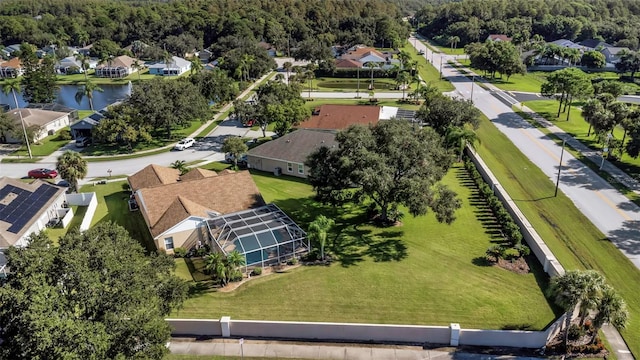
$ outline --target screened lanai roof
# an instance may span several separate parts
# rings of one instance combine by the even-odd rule
[[[242,211],[219,216],[206,221],[212,238],[226,255],[235,250],[243,254],[270,249],[282,245],[298,242],[305,239],[306,233],[278,207],[274,203],[254,209]]]

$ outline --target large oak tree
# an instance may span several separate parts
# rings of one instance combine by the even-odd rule
[[[175,263],[165,255],[146,257],[141,247],[123,228],[111,223],[104,223],[82,233],[74,230],[60,239],[58,247],[44,234],[32,235],[29,246],[22,248],[9,248],[6,253],[11,271],[0,289],[0,337],[4,340],[0,347],[0,359],[161,359],[168,351],[165,345],[171,330],[164,318],[186,298],[186,284],[171,273]]]
[[[444,147],[442,137],[431,128],[416,129],[408,122],[401,120],[386,120],[373,127],[353,126],[337,134],[336,139],[339,145],[334,148],[321,147],[309,156],[306,164],[310,169],[308,178],[321,200],[337,202],[345,199],[344,194],[350,192],[352,187],[357,187],[359,192],[373,201],[379,209],[380,221],[385,222],[396,220],[397,214],[396,210],[399,205],[406,206],[412,216],[425,215],[430,207],[440,222],[452,223],[455,218],[455,212],[461,205],[454,192],[439,182],[446,173],[454,158],[453,154]]]

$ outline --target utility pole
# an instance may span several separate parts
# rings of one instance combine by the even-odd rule
[[[471,96],[471,102],[473,105],[474,84],[475,86],[475,75],[473,75],[472,78]]]
[[[564,151],[566,140],[563,140],[562,147],[561,155],[560,159],[558,172],[556,184],[555,189],[554,197],[557,197],[558,190],[561,173],[562,167],[562,162]]]
[[[360,81],[359,72],[360,66],[358,66],[357,69],[357,93],[356,98],[360,98],[359,92],[360,90]]]
[[[604,164],[605,158],[605,153],[608,153],[608,148],[609,140],[610,140],[612,136],[611,133],[608,133],[606,138],[604,147],[602,151],[602,160],[599,170],[602,170]]]
[[[440,55],[440,66],[439,64],[440,72],[440,79],[441,81],[443,76],[442,71],[442,55]]]

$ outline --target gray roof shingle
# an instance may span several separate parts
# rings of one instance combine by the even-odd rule
[[[304,163],[309,155],[318,148],[322,146],[333,147],[337,145],[335,138],[335,132],[331,131],[310,129],[299,129],[275,140],[267,142],[248,151],[246,155],[285,161],[295,163]]]

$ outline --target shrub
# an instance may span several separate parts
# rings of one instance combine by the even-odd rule
[[[196,250],[196,255],[200,257],[202,257],[209,253],[209,249],[205,246],[202,246]]]
[[[519,252],[515,249],[513,248],[509,248],[504,251],[504,253],[503,258],[507,260],[513,260],[519,258],[520,256]]]
[[[62,129],[58,134],[58,140],[71,140],[72,138],[70,130],[66,129]]]
[[[289,266],[290,265],[294,265],[298,264],[298,259],[296,257],[294,257],[292,258],[288,261]]]
[[[186,249],[182,247],[179,247],[174,249],[174,257],[178,258],[182,258],[186,256],[187,252],[187,250]]]
[[[261,267],[257,267],[253,269],[251,274],[255,276],[258,276],[262,274],[263,269]]]
[[[242,280],[243,278],[242,272],[238,270],[233,270],[235,271],[232,271],[228,278],[229,282],[237,282]]]
[[[495,262],[499,260],[498,259],[503,257],[505,252],[505,248],[499,245],[491,245],[486,251],[486,256],[487,260]]]
[[[528,256],[530,253],[530,248],[527,246],[521,243],[517,244],[514,248],[519,253],[520,257]]]

